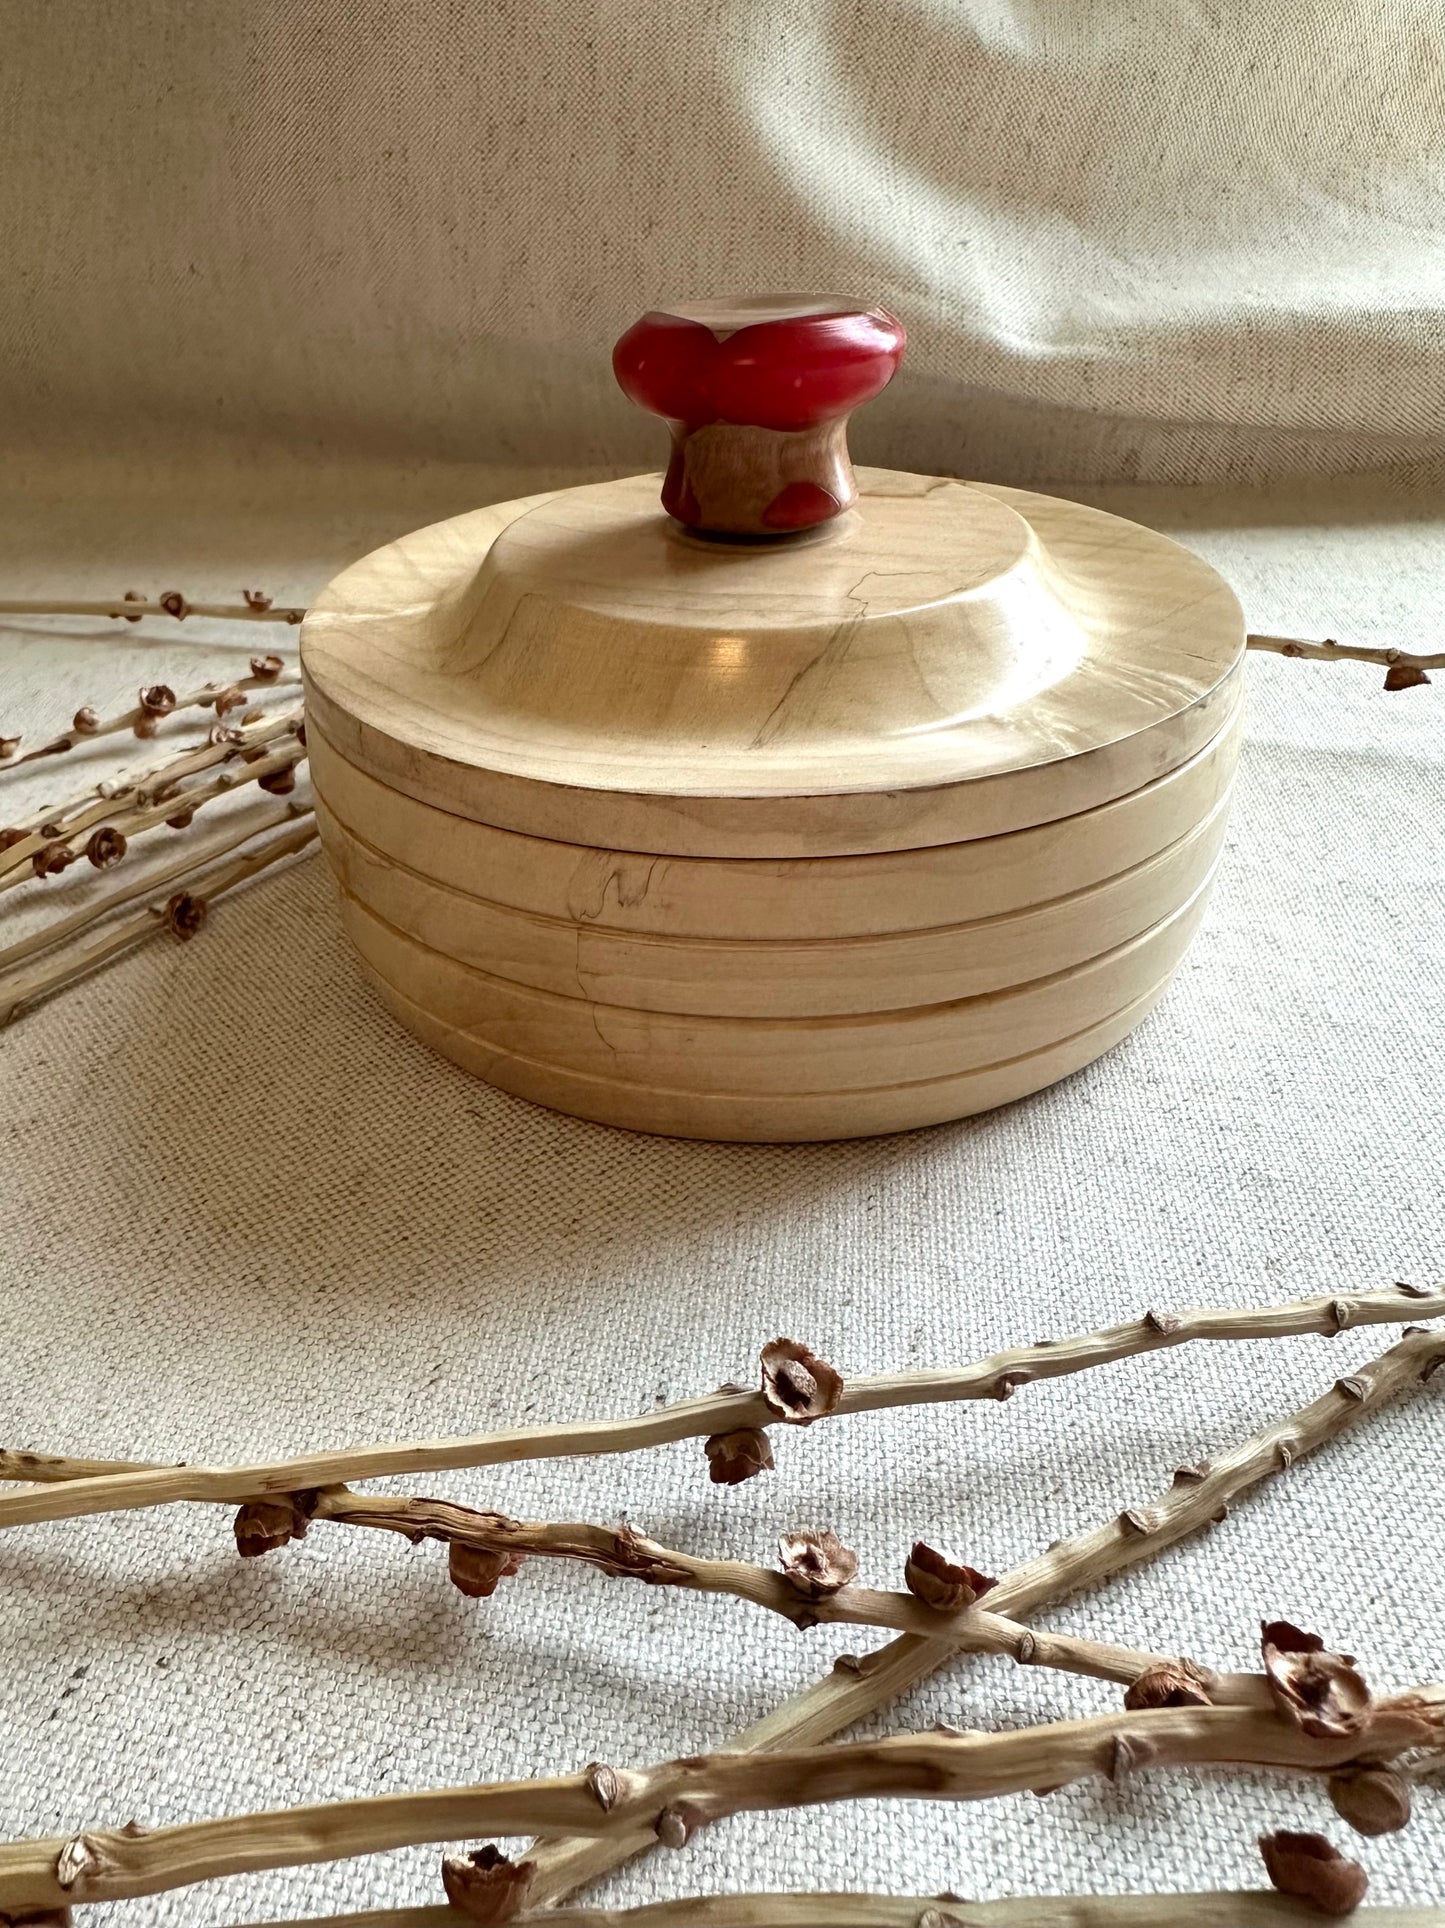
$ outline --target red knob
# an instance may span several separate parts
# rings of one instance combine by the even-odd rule
[[[702,532],[775,537],[813,527],[847,510],[858,494],[845,439],[850,412],[882,390],[899,366],[906,339],[902,323],[884,310],[829,296],[781,295],[682,304],[643,315],[617,342],[612,360],[618,382],[631,401],[670,420],[674,446],[662,493],[663,507],[680,522]]]

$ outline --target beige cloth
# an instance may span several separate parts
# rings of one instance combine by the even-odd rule
[[[906,373],[858,422],[857,452],[886,465],[995,477],[1239,477],[1437,459],[1445,446],[1442,0],[1201,6],[1193,0],[903,0],[500,0],[446,8],[430,0],[249,0],[244,7],[134,0],[122,8],[7,4],[0,77],[0,416],[15,432],[174,451],[177,435],[399,457],[653,466],[661,433],[613,389],[605,353],[615,335],[659,296],[776,287],[837,287],[894,305],[913,333]]]
[[[858,453],[903,466],[1004,477],[1227,477],[1228,489],[1107,488],[1098,500],[1177,534],[1229,573],[1255,627],[1437,647],[1445,516],[1423,482],[1441,454],[1438,5],[1231,7],[843,0],[420,4],[32,6],[1,2],[0,595],[263,588],[302,603],[348,558],[414,525],[584,470],[655,465],[660,430],[611,391],[605,345],[654,296],[680,288],[834,283],[893,302],[914,330],[908,371],[857,426]],[[749,1372],[759,1344],[789,1330],[854,1372],[937,1364],[1175,1304],[1271,1301],[1441,1274],[1445,872],[1439,689],[1385,698],[1374,672],[1258,660],[1232,844],[1209,920],[1159,1013],[1088,1073],[1011,1111],[913,1136],[829,1147],[714,1147],[632,1137],[527,1108],[432,1058],[384,1017],[344,952],[319,861],[253,887],[188,948],[159,942],[6,1034],[0,1249],[0,1435],[6,1445],[200,1461],[644,1408]],[[451,1591],[438,1553],[332,1528],[266,1561],[237,1562],[223,1513],[183,1510],[0,1534],[0,1834],[8,1837],[663,1756],[717,1743],[866,1640],[536,1562],[488,1604]],[[886,1586],[921,1531],[995,1570],[1159,1490],[1176,1461],[1200,1457],[1312,1396],[1390,1335],[1191,1350],[1025,1391],[1007,1405],[891,1413],[784,1438],[776,1475],[727,1492],[706,1484],[700,1449],[435,1479],[431,1489],[532,1517],[618,1518],[701,1552],[765,1559],[782,1528],[831,1523]],[[912,1802],[729,1822],[626,1876],[618,1895],[830,1883],[980,1894],[1256,1884],[1258,1828],[1339,1824],[1310,1785],[1161,1773],[959,1810]],[[1239,1510],[1220,1532],[1050,1617],[1074,1629],[1247,1665],[1258,1615],[1284,1613],[1358,1653],[1382,1685],[1444,1675],[1439,1394],[1398,1409]],[[253,631],[4,623],[3,723],[35,732],[151,680],[230,672],[259,642]],[[97,1921],[179,1928],[440,1897],[433,1848],[96,1911]],[[978,1661],[950,1669],[874,1725],[1003,1725],[1110,1704],[1104,1687]],[[1445,1817],[1431,1788],[1410,1831],[1363,1848],[1379,1900],[1441,1901]],[[1389,463],[1415,475],[1413,494],[1375,478],[1240,492],[1241,478]],[[29,795],[57,795],[108,766],[111,745],[42,772]]]
[[[425,1053],[382,1013],[344,952],[320,861],[251,888],[187,948],[162,943],[23,1020],[4,1036],[6,1139],[0,1255],[4,1443],[123,1456],[236,1460],[353,1441],[634,1411],[750,1373],[757,1346],[780,1330],[809,1339],[849,1373],[960,1361],[1005,1344],[1189,1303],[1258,1302],[1440,1276],[1445,1075],[1445,820],[1438,690],[1384,696],[1376,672],[1255,658],[1241,795],[1212,912],[1163,1006],[1127,1044],[1054,1092],[977,1121],[872,1143],[792,1148],[699,1146],[613,1133],[511,1101]],[[535,1563],[487,1604],[451,1591],[440,1554],[333,1527],[265,1561],[237,1563],[225,1514],[201,1509],[0,1534],[0,1836],[198,1817],[259,1806],[687,1753],[724,1739],[868,1636],[819,1628],[803,1638],[755,1611]],[[425,1488],[532,1517],[618,1519],[699,1552],[766,1560],[779,1530],[828,1522],[860,1551],[867,1582],[895,1586],[911,1539],[930,1532],[994,1571],[1160,1490],[1175,1462],[1202,1457],[1312,1396],[1391,1337],[1358,1331],[1338,1339],[1190,1350],[1026,1390],[1006,1405],[889,1413],[780,1439],[778,1473],[729,1491],[707,1485],[700,1449],[434,1478]],[[1049,1618],[1073,1629],[1245,1666],[1259,1616],[1283,1612],[1357,1653],[1381,1685],[1445,1675],[1445,1530],[1433,1501],[1445,1435],[1439,1392],[1390,1413],[1245,1505],[1215,1534]],[[1255,1832],[1269,1825],[1318,1825],[1349,1843],[1318,1790],[1298,1784],[1161,1773],[958,1811],[907,1803],[730,1822],[625,1877],[628,1899],[743,1886],[852,1885],[980,1894],[1256,1884]],[[498,493],[484,472],[285,469],[232,478],[194,466],[163,492],[121,493],[112,475],[46,468],[3,508],[7,588],[227,592],[246,580],[302,602],[343,560],[391,534]],[[1370,483],[1260,496],[1110,489],[1100,500],[1179,534],[1230,574],[1255,625],[1423,644],[1432,633],[1445,520]],[[6,716],[35,727],[160,675],[227,674],[256,644],[251,631],[8,624]],[[434,1849],[99,1911],[102,1921],[189,1928],[438,1897]],[[874,1725],[1000,1725],[1109,1705],[1107,1688],[981,1661],[956,1665]],[[1362,1846],[1379,1900],[1441,1901],[1445,1814],[1432,1787],[1408,1833]],[[53,796],[109,761],[91,754],[42,780]]]

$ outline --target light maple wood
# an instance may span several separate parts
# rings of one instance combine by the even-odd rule
[[[1142,934],[1188,899],[1213,868],[1227,828],[1227,797],[1185,836],[1154,857],[1117,877],[1041,905],[994,918],[889,936],[796,940],[721,940],[617,932],[513,910],[435,883],[382,855],[317,807],[327,857],[344,890],[380,919],[459,963],[534,989],[597,1002],[671,1013],[772,1018],[825,1016],[893,1010],[979,996],[1072,967]]]
[[[300,639],[309,713],[345,759],[391,787],[457,815],[531,835],[663,855],[791,857],[902,849],[1001,834],[1077,813],[1131,792],[1184,762],[1216,735],[1235,701],[1244,655],[1244,621],[1231,591],[1204,562],[1162,536],[1081,505],[991,485],[864,470],[859,507],[800,548],[701,543],[675,527],[655,506],[656,477],[640,477],[492,507],[404,538],[344,572],[309,611]]]
[[[1214,572],[1176,544],[1098,511],[1024,491],[868,470],[857,508],[799,543],[756,545],[700,541],[657,512],[650,476],[506,503],[402,539],[337,578],[306,619],[301,644],[320,818],[350,937],[392,1009],[422,1037],[506,1089],[625,1125],[693,1135],[777,1139],[903,1128],[1005,1101],[1077,1068],[1150,1008],[1195,928],[1223,839],[1238,733],[1245,629],[1236,601]]]
[[[603,1078],[510,1053],[474,1035],[440,1022],[399,993],[361,958],[361,969],[385,1005],[421,1042],[487,1082],[528,1101],[592,1121],[638,1132],[730,1142],[788,1143],[832,1140],[904,1131],[964,1118],[1025,1097],[1077,1072],[1118,1043],[1146,1017],[1167,986],[1167,978],[1120,1012],[1042,1049],[967,1072],[842,1091],[825,1088],[782,1094],[736,1094]]]
[[[1002,836],[872,855],[786,860],[664,857],[525,836],[435,809],[379,782],[348,763],[313,720],[307,726],[313,784],[331,816],[383,855],[443,885],[525,912],[606,930],[733,939],[779,939],[885,935],[1006,914],[1095,885],[1155,856],[1199,824],[1229,791],[1238,761],[1243,711],[1237,703],[1219,734],[1185,764],[1130,795],[1069,818]]]
[[[1209,878],[1189,900],[1141,936],[1079,966],[997,993],[927,1006],[837,1017],[758,1019],[658,1012],[538,991],[460,964],[385,923],[343,892],[342,918],[360,956],[393,988],[445,1025],[468,1032],[506,1053],[598,1076],[697,1091],[743,1095],[868,1088],[964,1072],[1034,1051],[1103,1020],[1153,989],[1177,964],[1204,910]]]

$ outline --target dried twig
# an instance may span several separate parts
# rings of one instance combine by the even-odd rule
[[[732,1814],[891,1796],[940,1800],[972,1800],[1062,1785],[1096,1775],[1115,1778],[1142,1767],[1246,1765],[1323,1773],[1360,1755],[1385,1762],[1445,1731],[1445,1684],[1428,1684],[1374,1703],[1355,1731],[1342,1737],[1315,1737],[1273,1710],[1190,1706],[1118,1713],[997,1733],[915,1734],[844,1745],[691,1757],[643,1769],[593,1768],[570,1776],[357,1799],[156,1829],[123,1828],[0,1846],[0,1908],[34,1908],[139,1897],[229,1875],[467,1837],[569,1832],[601,1838],[643,1829],[680,1847],[697,1828]]]
[[[299,805],[280,803],[272,810],[253,816],[242,829],[226,828],[213,837],[188,840],[183,854],[170,864],[159,866],[99,897],[82,903],[77,909],[0,950],[0,978],[30,957],[48,951],[139,899],[154,898],[162,886],[197,878],[209,865],[302,813]]]
[[[89,785],[61,803],[42,806],[19,821],[19,827],[31,833],[47,823],[64,824],[97,802],[112,802],[154,789],[162,789],[168,780],[236,754],[240,748],[273,739],[279,732],[298,730],[304,717],[301,704],[293,704],[282,710],[268,712],[255,707],[247,713],[248,720],[223,734],[214,727],[205,742],[180,751],[171,748],[160,760],[125,767]],[[191,763],[189,759],[203,757],[206,763]],[[14,837],[14,827],[2,834]]]
[[[232,709],[244,706],[248,693],[296,686],[295,674],[287,676],[280,657],[252,658],[252,674],[229,682],[211,681],[179,696],[163,683],[143,688],[139,703],[120,713],[103,719],[90,705],[78,709],[70,729],[17,757],[12,747],[4,767],[14,769],[42,758],[67,753],[82,743],[127,730],[139,738],[154,737],[162,719],[195,708],[215,708],[222,718]],[[6,738],[7,743],[18,747],[20,738]]]
[[[1162,1895],[1038,1896],[979,1902],[948,1893],[931,1897],[849,1893],[819,1894],[787,1893],[694,1897],[618,1909],[559,1908],[514,1917],[515,1928],[716,1928],[1319,1928],[1320,1912],[1306,1904],[1265,1890]],[[244,1928],[463,1928],[466,1917],[446,1903],[248,1924]],[[1445,1928],[1445,1907],[1384,1906],[1360,1908],[1349,1917],[1355,1928]]]
[[[280,622],[298,626],[307,612],[301,607],[273,607],[268,597],[257,591],[244,591],[242,604],[192,603],[176,590],[152,600],[133,594],[105,601],[0,599],[0,615],[94,617],[115,618],[135,622],[149,615],[165,615],[181,621],[190,616],[251,622]]]
[[[1034,1632],[1011,1618],[971,1603],[950,1612],[935,1609],[913,1594],[848,1586],[828,1595],[805,1594],[783,1573],[745,1562],[705,1559],[661,1544],[625,1526],[617,1530],[592,1524],[527,1522],[439,1499],[360,1495],[343,1486],[314,1493],[295,1517],[282,1518],[283,1501],[259,1501],[254,1505],[278,1511],[268,1544],[244,1547],[246,1551],[273,1551],[320,1520],[389,1531],[414,1544],[429,1540],[488,1553],[578,1561],[611,1577],[635,1577],[649,1584],[733,1597],[766,1608],[804,1629],[824,1622],[900,1629],[951,1641],[961,1651],[1009,1655],[1021,1664],[1052,1668],[1127,1685],[1154,1671],[1185,1669],[1212,1704],[1267,1706],[1272,1702],[1263,1674],[1224,1674],[1169,1655],[1067,1635]],[[0,1477],[19,1476],[46,1483],[147,1469],[134,1463],[68,1459],[50,1455],[9,1454],[0,1463]],[[237,1520],[237,1538],[243,1541],[258,1523],[247,1520],[248,1507]]]
[[[1318,1910],[1267,1890],[1167,1895],[1018,1897],[983,1903],[948,1894],[932,1897],[848,1895],[774,1895],[707,1897],[614,1910],[562,1909],[518,1918],[518,1928],[545,1921],[555,1928],[788,1928],[1296,1928],[1321,1922]],[[1350,1919],[1359,1928],[1445,1928],[1445,1907],[1382,1907],[1357,1910]],[[415,1928],[430,1928],[425,1913],[416,1913]],[[455,1913],[449,1925],[443,1917],[437,1928],[456,1928]],[[396,1928],[407,1928],[407,1917],[396,1915]],[[388,1917],[374,1918],[381,1928]]]
[[[1029,1614],[1147,1560],[1223,1516],[1237,1497],[1340,1434],[1371,1411],[1428,1380],[1445,1359],[1445,1338],[1415,1332],[1310,1404],[1201,1466],[1180,1469],[1168,1490],[1150,1505],[1132,1508],[1107,1525],[1076,1534],[1005,1574],[988,1596],[992,1611],[1013,1616]],[[728,1749],[756,1754],[823,1742],[890,1703],[957,1654],[953,1644],[906,1632],[873,1652],[832,1671],[732,1739]],[[584,1838],[541,1841],[528,1854],[535,1867],[528,1897],[533,1906],[564,1897],[657,1844],[645,1828],[601,1842]]]
[[[82,941],[43,956],[0,979],[0,1025],[7,1024],[49,996],[164,929],[183,939],[193,935],[205,918],[208,904],[267,868],[303,851],[317,836],[314,816],[309,814],[279,836],[248,843],[233,858],[195,876],[192,889],[157,899],[149,886],[144,894],[153,900],[137,913],[116,919]]]
[[[215,775],[150,801],[140,800],[80,814],[80,819],[62,827],[62,836],[43,844],[32,859],[32,873],[44,876],[57,874],[86,854],[99,831],[90,831],[83,817],[104,814],[104,830],[123,840],[118,847],[122,856],[129,838],[165,823],[188,823],[194,812],[215,799],[253,782],[278,790],[286,776],[306,755],[306,746],[299,735],[278,730],[272,743],[229,758]],[[24,872],[13,868],[0,875],[0,893],[26,881]]]
[[[262,747],[298,735],[303,723],[303,708],[297,703],[238,727],[219,741],[196,745],[167,758],[101,783],[60,805],[45,810],[2,834],[7,841],[0,845],[0,889],[17,870],[33,875],[37,858],[56,842],[69,847],[84,830],[113,820],[118,807],[134,808],[156,801],[169,801],[174,816],[183,816],[192,806],[183,787],[185,780],[215,766],[235,762]]]
[[[1318,661],[1354,661],[1374,664],[1387,669],[1385,689],[1396,690],[1430,683],[1427,670],[1445,668],[1445,653],[1417,654],[1393,648],[1386,649],[1342,644],[1332,640],[1315,641],[1262,634],[1249,634],[1246,645],[1253,650]]]
[[[590,1524],[524,1522],[443,1501],[366,1496],[343,1488],[321,1490],[309,1518],[388,1530],[415,1542],[428,1539],[490,1552],[578,1561],[613,1577],[635,1577],[649,1584],[731,1596],[772,1611],[801,1628],[824,1623],[892,1628],[948,1641],[962,1651],[1007,1654],[1022,1664],[1050,1667],[1128,1685],[1146,1673],[1180,1667],[1180,1658],[1071,1636],[1032,1631],[1006,1615],[972,1603],[949,1613],[935,1610],[910,1593],[848,1586],[826,1594],[804,1593],[783,1573],[745,1562],[706,1559],[664,1546],[625,1527],[617,1530]],[[1268,1706],[1271,1698],[1262,1674],[1220,1674],[1188,1662],[1212,1704]]]
[[[729,1389],[631,1418],[523,1428],[460,1438],[353,1447],[242,1466],[212,1468],[183,1465],[59,1483],[44,1491],[0,1496],[0,1528],[40,1520],[128,1510],[183,1501],[242,1501],[267,1494],[308,1491],[341,1483],[532,1460],[629,1452],[681,1440],[788,1423],[784,1410],[764,1392]],[[901,1406],[1009,1397],[1019,1386],[1198,1340],[1231,1341],[1310,1333],[1333,1335],[1343,1330],[1445,1314],[1445,1292],[1397,1283],[1391,1290],[1346,1297],[1304,1299],[1265,1309],[1196,1309],[1167,1314],[1156,1313],[1088,1334],[1001,1352],[968,1366],[844,1381],[833,1410],[838,1416]],[[3,1473],[16,1456],[0,1454],[0,1477],[35,1478],[31,1473]]]

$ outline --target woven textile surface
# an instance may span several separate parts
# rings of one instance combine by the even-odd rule
[[[5,1035],[6,1199],[0,1258],[5,1444],[117,1456],[231,1461],[354,1441],[638,1411],[751,1373],[759,1344],[789,1331],[853,1372],[939,1364],[1169,1306],[1274,1300],[1441,1276],[1445,862],[1440,711],[1434,689],[1387,697],[1375,671],[1254,659],[1246,761],[1225,869],[1206,925],[1161,1009],[1120,1049],[1055,1091],[975,1122],[840,1147],[725,1148],[625,1135],[527,1107],[429,1056],[383,1014],[345,953],[320,859],[250,887],[187,948],[161,942],[22,1020]],[[140,1817],[152,1824],[286,1802],[664,1757],[720,1742],[868,1637],[820,1627],[805,1637],[739,1603],[683,1596],[535,1562],[487,1603],[452,1590],[441,1553],[334,1527],[261,1561],[238,1562],[223,1509],[18,1528],[0,1537],[0,1830],[9,1837]],[[1159,1491],[1177,1461],[1201,1457],[1297,1405],[1390,1342],[1380,1331],[1172,1353],[1025,1390],[1008,1403],[868,1416],[779,1438],[777,1473],[732,1490],[710,1487],[697,1443],[632,1457],[436,1477],[425,1488],[529,1517],[619,1519],[697,1552],[770,1560],[780,1529],[830,1523],[859,1551],[868,1582],[896,1586],[911,1540],[930,1532],[990,1571]],[[1260,1614],[1286,1614],[1358,1654],[1381,1685],[1445,1672],[1439,1472],[1445,1417],[1438,1392],[1393,1409],[1244,1505],[1217,1531],[1045,1621],[1246,1666]],[[866,1885],[985,1894],[1253,1884],[1261,1825],[1340,1825],[1304,1784],[1162,1773],[956,1810],[908,1803],[729,1822],[620,1879],[630,1898],[748,1885]],[[6,513],[5,579],[23,593],[171,584],[210,594],[260,575],[277,599],[302,602],[341,561],[394,532],[500,492],[495,474],[339,471],[235,481],[189,470],[184,487],[121,498],[111,475],[36,470]],[[1445,522],[1371,485],[1321,485],[1283,497],[1111,489],[1098,499],[1177,533],[1228,571],[1257,626],[1424,642]],[[6,720],[36,727],[159,674],[224,674],[255,646],[253,631],[71,626],[68,641],[10,626]],[[436,1851],[427,1849],[98,1910],[98,1918],[193,1927],[437,1895]],[[1109,1688],[983,1660],[956,1664],[874,1725],[998,1725],[1109,1706]],[[1425,1790],[1410,1831],[1364,1846],[1380,1898],[1440,1899],[1445,1801]],[[89,752],[44,777],[53,795],[107,766]]]
[[[1228,573],[1256,630],[1440,647],[1445,9],[1437,2],[1223,9],[1181,0],[1060,7],[1038,0],[605,0],[40,7],[0,0],[0,596],[108,596],[130,587],[231,600],[244,582],[302,604],[346,561],[411,527],[547,484],[657,465],[661,431],[610,388],[605,346],[644,306],[676,292],[834,285],[895,305],[913,335],[906,370],[853,431],[860,460],[1058,486],[1177,535]],[[0,1446],[201,1463],[643,1409],[751,1375],[762,1342],[791,1332],[852,1373],[944,1364],[1141,1313],[1440,1279],[1445,1118],[1445,740],[1439,687],[1385,696],[1376,671],[1257,659],[1231,844],[1207,922],[1163,1005],[1128,1043],[1055,1091],[970,1123],[841,1147],[717,1147],[625,1135],[525,1106],[437,1061],[387,1019],[348,958],[318,857],[246,889],[188,947],[160,940],[5,1033],[0,1247]],[[462,1599],[439,1551],[332,1526],[264,1560],[239,1562],[224,1509],[177,1508],[0,1534],[0,1838],[662,1758],[719,1744],[869,1639],[535,1561],[487,1603]],[[1166,1353],[965,1408],[890,1412],[781,1436],[773,1476],[714,1489],[697,1442],[639,1456],[435,1477],[424,1489],[530,1518],[618,1519],[696,1552],[768,1560],[780,1530],[831,1524],[885,1587],[920,1534],[995,1572],[1162,1489],[1170,1473],[1289,1411],[1391,1342],[1380,1331]],[[1040,1622],[1245,1667],[1263,1613],[1317,1628],[1383,1687],[1445,1676],[1445,1531],[1436,1499],[1445,1423],[1438,1383],[1241,1505],[1221,1528]],[[741,1887],[852,1886],[987,1895],[1258,1885],[1261,1827],[1344,1827],[1304,1782],[1159,1773],[967,1807],[881,1802],[725,1823],[609,1884],[621,1900]],[[152,681],[225,676],[293,631],[0,621],[0,729],[37,733]],[[100,1924],[193,1928],[441,1898],[433,1847],[84,1912]],[[978,1659],[951,1666],[871,1727],[1000,1726],[1110,1706],[1104,1686]],[[1445,1901],[1445,1794],[1427,1786],[1409,1831],[1361,1847],[1378,1900]],[[116,738],[2,786],[11,802],[63,795],[111,768]],[[27,929],[41,886],[6,894],[6,931]],[[73,873],[42,888],[67,907],[85,883]]]

